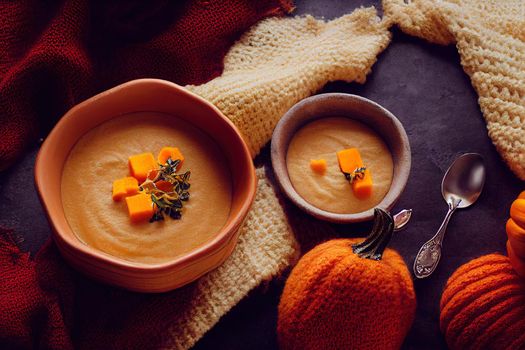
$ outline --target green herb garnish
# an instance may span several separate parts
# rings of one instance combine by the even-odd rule
[[[351,183],[356,180],[359,179],[363,179],[363,178],[365,174],[366,167],[363,166],[363,167],[356,168],[355,170],[350,173],[344,172],[343,172],[346,179]]]
[[[159,170],[153,170],[157,173],[154,178],[150,180],[148,172],[148,178],[139,186],[140,190],[151,195],[152,202],[156,209],[154,215],[151,217],[150,222],[161,221],[167,216],[173,219],[180,219],[182,215],[183,202],[189,200],[189,191],[190,185],[189,180],[191,173],[189,170],[184,173],[176,174],[177,167],[180,163],[179,159],[173,160],[169,157],[165,164],[159,164]],[[157,188],[157,182],[164,181],[170,184],[171,190],[167,191]]]

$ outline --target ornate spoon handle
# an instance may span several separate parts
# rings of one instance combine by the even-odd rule
[[[421,247],[415,258],[413,269],[414,273],[417,278],[425,278],[431,275],[436,268],[440,260],[441,256],[442,243],[447,226],[450,219],[457,207],[457,204],[454,205],[449,203],[449,209],[440,227],[435,235]]]

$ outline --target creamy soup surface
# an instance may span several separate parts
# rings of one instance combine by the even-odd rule
[[[134,262],[153,264],[165,262],[190,251],[211,239],[224,225],[230,212],[232,191],[231,176],[224,156],[214,141],[206,134],[184,121],[158,113],[148,112],[137,112],[116,118],[102,124],[84,135],[73,148],[63,170],[61,188],[64,210],[68,223],[81,241],[108,254]],[[163,221],[151,223],[147,221],[140,223],[132,223],[129,218],[125,201],[116,202],[112,201],[112,182],[128,175],[128,156],[151,151],[155,157],[163,146],[179,147],[186,160],[179,172],[191,170],[189,201],[185,202],[180,221],[167,218]]]
[[[311,204],[325,211],[336,213],[355,213],[364,211],[374,207],[383,199],[390,187],[393,175],[393,161],[390,151],[379,135],[362,123],[344,117],[333,117],[319,119],[309,123],[296,132],[290,143],[287,153],[287,167],[291,182],[298,194]],[[360,199],[355,196],[351,186],[341,171],[339,166],[336,152],[349,148],[358,148],[364,164],[370,170],[373,183],[372,195],[365,199]],[[310,167],[311,159],[325,159],[327,163],[327,169],[325,174],[321,175],[313,171]]]

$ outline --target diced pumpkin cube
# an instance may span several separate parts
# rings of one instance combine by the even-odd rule
[[[151,201],[151,196],[145,193],[140,193],[126,198],[126,202],[129,216],[132,222],[138,222],[148,220],[152,217],[154,213],[154,209],[152,199]]]
[[[357,148],[350,148],[337,152],[337,155],[340,168],[343,173],[350,174],[354,172],[357,169],[364,166],[364,164]],[[357,178],[352,182],[352,186],[354,193],[357,197],[362,199],[367,197],[371,195],[372,191],[373,184],[370,170],[366,169],[363,176],[361,178]]]
[[[113,181],[113,188],[112,197],[114,201],[119,201],[128,196],[136,194],[138,191],[138,182],[136,178],[132,177],[126,177]]]
[[[327,167],[327,163],[325,159],[319,159],[317,160],[314,159],[310,160],[310,166],[313,171],[321,175],[324,175],[326,171]]]
[[[346,149],[338,152],[337,153],[338,160],[341,171],[349,174],[353,172],[358,168],[363,167],[363,162],[361,158],[360,154],[357,148]]]
[[[369,197],[372,193],[373,185],[372,180],[371,173],[369,169],[364,170],[364,176],[361,178],[357,178],[352,182],[352,186],[355,196],[361,199]]]
[[[146,180],[148,174],[152,175],[154,170],[158,169],[158,165],[152,153],[143,153],[136,155],[130,156],[128,161],[130,174],[134,177],[141,183]]]
[[[173,160],[180,160],[180,162],[178,166],[177,167],[177,171],[181,167],[184,161],[184,157],[180,151],[177,147],[163,147],[159,153],[158,156],[158,163],[163,164],[167,162],[168,158],[170,158]]]
[[[525,199],[525,191],[523,191],[518,195],[517,199]]]

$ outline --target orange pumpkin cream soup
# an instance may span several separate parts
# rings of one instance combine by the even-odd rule
[[[332,117],[319,119],[308,123],[296,132],[289,145],[286,159],[288,171],[292,185],[299,195],[308,202],[318,208],[332,213],[358,213],[374,207],[384,198],[390,187],[393,175],[393,161],[390,151],[379,135],[362,123],[344,117]]]
[[[230,212],[232,191],[231,177],[226,159],[213,140],[206,134],[185,121],[158,113],[148,112],[138,112],[118,117],[100,125],[84,135],[72,149],[65,164],[62,176],[61,193],[66,218],[73,231],[81,241],[108,254],[133,262],[153,264],[166,262],[197,248],[214,237],[225,223]]]

